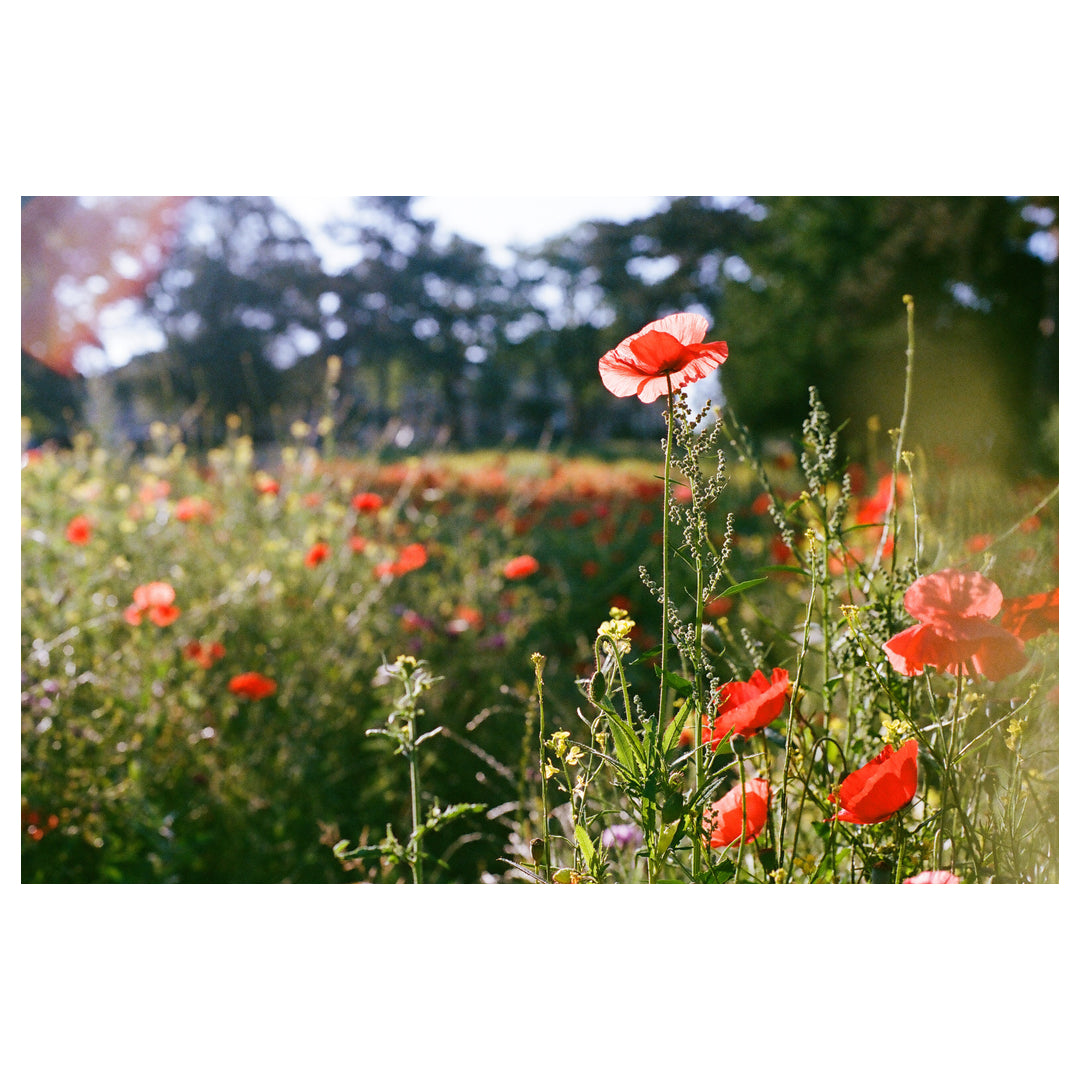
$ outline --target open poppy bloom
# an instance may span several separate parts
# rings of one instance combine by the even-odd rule
[[[307,567],[315,567],[329,557],[331,549],[329,544],[323,541],[319,541],[312,546],[308,551],[305,556],[304,562]]]
[[[957,876],[948,871],[942,870],[935,871],[924,871],[912,877],[904,879],[903,884],[960,884],[961,882]]]
[[[92,523],[84,515],[78,515],[70,520],[65,531],[66,538],[70,543],[80,546],[87,544],[92,534]]]
[[[255,701],[270,695],[276,691],[277,685],[275,680],[255,672],[246,672],[235,676],[229,681],[228,688],[236,696]]]
[[[511,580],[521,579],[535,573],[539,568],[539,562],[531,555],[520,555],[509,560],[503,569],[504,576]]]
[[[902,675],[920,675],[927,665],[952,675],[977,672],[992,680],[1002,679],[1026,666],[1027,658],[1020,640],[1008,630],[990,621],[1002,606],[1002,592],[996,584],[977,573],[947,569],[920,578],[911,585],[904,596],[904,607],[920,623],[899,633],[885,643],[884,649],[894,669]]]
[[[842,782],[838,792],[829,794],[829,801],[840,803],[840,810],[830,819],[855,824],[872,824],[882,822],[907,805],[915,795],[918,780],[917,757],[918,744],[916,739],[909,739],[897,751],[889,745],[870,762],[846,777]]]
[[[746,832],[742,843],[748,843],[760,833],[767,821],[770,792],[768,781],[762,778],[752,778],[745,783],[745,801],[738,786],[730,791],[706,812],[704,821],[711,848],[726,847],[733,844],[738,844],[743,833],[744,803]]]
[[[392,576],[397,577],[423,566],[427,561],[427,551],[422,543],[412,543],[403,548],[399,553],[398,557],[395,561],[381,563],[376,566],[374,572],[376,577]]]
[[[659,396],[668,394],[669,379],[672,390],[703,378],[728,358],[727,342],[703,342],[709,323],[702,315],[677,313],[647,324],[642,330],[628,337],[599,360],[600,375],[605,387],[617,397],[637,395],[642,402],[651,403]]]
[[[370,492],[364,492],[356,494],[352,499],[351,502],[352,507],[358,512],[363,513],[373,513],[379,510],[384,505],[383,500],[378,494]]]
[[[174,605],[175,591],[172,586],[164,582],[151,582],[135,588],[133,596],[134,603],[124,610],[124,618],[130,625],[140,625],[144,614],[155,624],[162,627],[169,625],[180,615],[180,609]]]
[[[1001,607],[1001,623],[1002,627],[1024,641],[1037,637],[1046,631],[1057,631],[1059,624],[1059,588],[1049,592],[1005,599]]]
[[[702,719],[702,745],[710,745],[714,750],[730,732],[747,737],[762,729],[778,717],[783,710],[790,687],[790,676],[784,668],[774,668],[769,679],[761,671],[755,671],[749,680],[728,682],[721,687],[718,693],[719,706],[715,716],[711,721]]]

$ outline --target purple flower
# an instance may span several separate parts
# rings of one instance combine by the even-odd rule
[[[605,828],[601,835],[601,842],[606,847],[613,847],[622,849],[631,846],[637,846],[643,839],[643,834],[640,828],[634,823],[618,823]]]

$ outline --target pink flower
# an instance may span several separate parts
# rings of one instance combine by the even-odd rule
[[[903,884],[961,884],[960,879],[950,872],[943,870],[935,871],[924,871],[912,877],[904,879]]]
[[[134,603],[124,611],[124,618],[130,625],[140,625],[144,613],[154,623],[161,627],[171,624],[180,614],[180,609],[173,604],[175,592],[172,586],[164,582],[152,582],[136,587],[133,596]]]
[[[947,569],[920,578],[911,585],[904,596],[904,608],[920,623],[897,634],[884,644],[884,650],[895,670],[903,676],[920,675],[927,665],[952,675],[977,672],[992,680],[1002,679],[1026,666],[1027,658],[1020,640],[1006,629],[991,622],[1002,606],[1002,592],[996,584],[977,573]]]
[[[642,402],[649,403],[668,393],[669,379],[671,388],[676,389],[703,378],[728,358],[727,342],[703,343],[709,324],[703,316],[680,312],[652,322],[603,355],[599,362],[599,371],[605,387],[617,397],[637,395]]]
[[[213,507],[207,499],[201,496],[187,496],[179,499],[174,509],[174,516],[180,522],[197,521],[208,522],[212,520],[213,514]]]

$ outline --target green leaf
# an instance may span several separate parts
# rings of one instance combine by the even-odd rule
[[[691,708],[692,699],[688,698],[683,703],[665,731],[662,743],[662,754],[666,757],[677,743],[682,731]]]
[[[595,850],[586,830],[579,824],[575,824],[575,837],[579,847],[585,859],[586,865],[591,869],[595,861]]]
[[[667,671],[663,671],[663,677],[665,682],[679,693],[684,695],[692,693],[694,689],[694,684],[680,675]]]
[[[752,579],[729,586],[724,592],[719,595],[722,597],[729,597],[761,584],[765,583],[769,580],[764,577],[760,578]]]
[[[659,834],[657,852],[661,856],[666,852],[679,829],[680,819],[677,818],[665,826]]]
[[[644,749],[632,727],[621,717],[616,714],[610,714],[608,718],[617,756],[622,765],[635,777],[640,777],[642,773],[641,768],[645,761]]]
[[[809,578],[812,576],[809,571],[799,566],[786,564],[774,564],[761,568],[763,572],[772,573],[783,572],[797,574]]]

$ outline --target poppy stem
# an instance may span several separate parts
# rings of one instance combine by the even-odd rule
[[[667,377],[668,402],[667,419],[667,434],[665,442],[665,460],[662,539],[662,571],[661,594],[662,613],[661,622],[661,680],[658,721],[661,728],[668,718],[668,674],[669,652],[668,608],[669,598],[669,539],[670,493],[672,447],[674,434],[674,405],[672,401],[673,388],[670,373]]]

